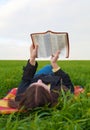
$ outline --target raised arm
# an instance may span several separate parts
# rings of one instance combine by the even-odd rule
[[[16,96],[15,100],[18,100],[16,101],[20,100],[21,97],[20,94],[24,93],[27,88],[31,82],[32,78],[33,78],[35,73],[37,69],[38,64],[37,63],[36,61],[35,61],[38,48],[37,44],[36,46],[33,46],[33,44],[31,44],[30,49],[30,58],[27,63],[27,64],[23,69],[23,74],[21,83],[19,84]]]
[[[24,68],[23,77],[22,75],[22,80],[26,80],[24,81],[29,80],[30,81],[33,77],[36,71],[38,65],[35,59],[36,59],[38,49],[38,45],[35,45],[35,46],[32,44],[31,43],[30,50],[30,58],[27,63],[27,64]]]
[[[52,54],[51,59],[51,63],[53,70],[56,70],[60,68],[58,64],[57,65],[57,61],[59,57],[60,51],[59,50],[54,54]]]
[[[31,44],[30,49],[30,61],[29,61],[31,65],[35,65],[35,60],[37,56],[38,48],[38,44],[33,45],[35,44]]]
[[[53,70],[53,71],[55,75],[61,77],[59,78],[63,80],[62,81],[63,85],[64,85],[69,89],[70,89],[72,93],[74,90],[74,88],[69,75],[61,69],[59,65],[58,66],[57,61],[59,57],[60,51],[58,51],[53,55],[51,57],[51,63]]]

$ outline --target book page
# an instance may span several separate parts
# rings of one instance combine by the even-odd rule
[[[38,44],[39,45],[38,52],[38,56],[36,57],[41,57],[41,58],[45,57],[49,57],[51,55],[51,51],[50,38],[50,34],[44,34],[46,35],[42,34],[38,34],[40,35],[34,35],[32,36],[34,44]]]
[[[60,57],[65,57],[63,58],[70,56],[68,55],[69,53],[69,42],[67,38],[67,33],[54,33],[50,31],[48,31],[44,33],[37,33],[31,34],[31,37],[34,44],[38,44],[39,45],[38,52],[38,56],[36,57],[43,58],[47,58],[51,56],[53,54],[58,50],[60,50]]]
[[[68,43],[66,34],[60,34],[54,35],[56,34],[51,33],[51,42],[52,46],[51,44],[52,50],[52,54],[56,52],[58,50],[60,50],[60,57],[66,57],[67,53],[67,41]]]

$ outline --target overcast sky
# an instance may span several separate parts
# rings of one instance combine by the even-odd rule
[[[25,60],[29,58],[29,47],[31,43],[30,34],[36,32],[44,32],[48,30],[50,30],[58,32],[68,32],[69,34],[70,48],[70,55],[69,59],[83,59],[90,60],[90,0],[39,0],[0,0],[0,59],[25,59]]]

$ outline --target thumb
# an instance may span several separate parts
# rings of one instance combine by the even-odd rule
[[[60,51],[61,50],[58,50],[55,55],[57,57],[59,57]]]
[[[35,44],[35,48],[37,51],[38,47],[38,44]]]

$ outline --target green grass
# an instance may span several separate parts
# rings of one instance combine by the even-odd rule
[[[0,115],[0,130],[46,130],[90,130],[90,97],[87,97],[87,92],[90,92],[90,61],[59,61],[58,63],[62,69],[66,71],[69,74],[74,85],[80,85],[84,87],[85,89],[85,93],[81,94],[80,95],[79,97],[75,99],[73,95],[68,92],[65,96],[65,94],[62,90],[62,95],[59,99],[59,103],[55,107],[51,108],[46,107],[40,108],[35,109],[27,113],[17,113],[9,115]],[[23,70],[22,72],[22,70],[26,63],[26,61],[0,61],[0,98],[4,97],[9,90],[14,87],[17,87],[21,80]],[[50,63],[48,62],[50,61],[39,61],[39,69],[45,65]]]

